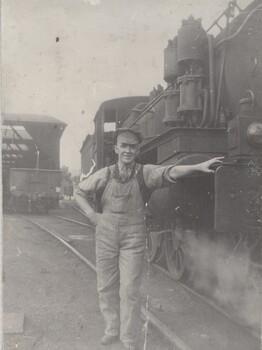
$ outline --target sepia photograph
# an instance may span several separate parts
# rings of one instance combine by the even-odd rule
[[[0,349],[6,350],[262,350],[262,0],[1,0],[1,123],[2,227]]]

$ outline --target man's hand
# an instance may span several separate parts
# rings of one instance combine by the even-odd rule
[[[224,157],[217,157],[212,159],[211,159],[205,162],[197,164],[199,165],[199,171],[207,173],[214,173],[214,170],[209,167],[213,165],[218,165],[222,163],[224,159]]]
[[[180,165],[174,166],[170,169],[169,174],[171,179],[175,181],[176,179],[194,174],[197,172],[212,173],[214,173],[214,170],[209,167],[221,164],[223,161],[224,157],[217,157],[204,162],[192,165]]]
[[[89,218],[93,225],[96,227],[100,221],[102,217],[102,214],[94,212],[94,213],[88,215]]]

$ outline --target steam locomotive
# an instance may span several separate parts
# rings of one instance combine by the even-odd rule
[[[262,213],[262,48],[261,44],[262,32],[262,1],[255,0],[243,12],[235,1],[231,1],[226,9],[210,28],[204,31],[200,19],[189,18],[182,21],[182,25],[175,37],[168,41],[168,45],[164,51],[164,72],[165,88],[159,86],[147,96],[121,98],[104,102],[100,107],[95,117],[95,132],[87,147],[92,148],[88,159],[82,159],[82,163],[90,162],[94,158],[98,169],[113,163],[115,159],[113,148],[113,132],[109,127],[139,127],[144,139],[137,157],[137,162],[164,165],[181,165],[199,163],[217,156],[224,156],[224,162],[210,175],[197,174],[180,180],[166,188],[154,192],[149,200],[147,221],[149,236],[149,258],[151,262],[165,257],[167,268],[178,281],[186,272],[190,260],[187,254],[190,238],[198,239],[204,236],[213,241],[225,244],[230,255],[244,249],[253,260],[261,261]],[[210,33],[219,27],[219,34],[215,36]],[[223,29],[221,21],[226,24]]]

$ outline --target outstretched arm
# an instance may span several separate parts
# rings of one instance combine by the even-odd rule
[[[223,162],[224,157],[217,157],[207,161],[193,165],[180,165],[172,167],[169,172],[170,177],[174,180],[184,176],[190,175],[196,172],[210,173],[214,173],[214,170],[210,169],[210,166],[215,165],[217,165]]]

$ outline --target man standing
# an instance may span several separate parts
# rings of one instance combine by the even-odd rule
[[[75,192],[76,201],[96,227],[96,254],[97,284],[100,308],[106,324],[105,333],[101,340],[101,344],[109,344],[115,342],[119,337],[125,348],[132,350],[137,349],[137,338],[141,329],[140,314],[140,300],[139,293],[145,245],[145,207],[139,177],[142,173],[144,187],[152,191],[173,182],[179,178],[198,171],[208,173],[214,172],[209,168],[213,163],[222,163],[222,156],[205,162],[194,165],[176,166],[140,165],[134,162],[142,138],[140,133],[128,128],[121,128],[115,131],[115,151],[118,157],[117,163],[109,168],[104,168],[98,171],[79,184]],[[103,193],[101,199],[102,214],[95,212],[88,202],[88,196],[99,193],[102,188]]]

